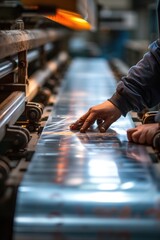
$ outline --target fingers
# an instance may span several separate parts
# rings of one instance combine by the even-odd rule
[[[102,133],[106,132],[108,128],[109,128],[111,124],[119,118],[119,116],[115,115],[110,115],[112,116],[107,116],[107,118],[98,125],[99,131]]]
[[[70,129],[73,130],[80,130],[81,133],[87,132],[85,131],[95,122],[96,118],[96,114],[94,113],[90,113],[90,110],[85,114],[78,120],[74,123],[70,125]]]
[[[141,133],[142,132],[136,131],[134,133],[133,131],[132,137],[132,141],[136,143],[140,143],[139,140]],[[142,139],[141,140],[142,142]]]
[[[132,136],[132,135],[136,130],[136,128],[130,128],[132,129],[128,129],[127,132],[127,137],[129,141],[133,141]]]
[[[97,123],[99,131],[102,133],[106,132],[106,131],[113,122],[115,121],[114,116],[108,117],[105,120],[102,118],[97,117],[97,113],[90,110],[79,119],[74,123],[71,124],[70,127],[71,130],[80,130],[81,133],[85,133],[90,126],[93,125],[96,120],[97,120]]]
[[[106,120],[106,121],[99,125],[98,127],[100,132],[102,133],[106,132],[106,131],[109,127],[111,124],[111,123]]]
[[[75,122],[70,125],[70,129],[73,130],[80,130],[84,123],[86,119],[89,115],[90,114],[89,111],[85,114],[79,119]]]
[[[139,144],[144,144],[151,145],[152,143],[152,139],[150,135],[149,133],[148,135],[148,131],[137,131],[139,130],[135,131],[132,135],[132,141]]]
[[[106,101],[102,103],[94,106],[90,108],[88,112],[85,114],[78,120],[75,123],[71,124],[70,129],[73,130],[80,130],[80,132],[85,132],[97,119],[97,123],[101,132],[105,132],[108,127],[116,120],[121,116],[121,114],[120,110],[116,107],[109,101]]]
[[[158,131],[154,128],[156,127],[152,128],[148,128],[144,131],[142,131],[140,136],[139,139],[139,143],[144,144],[152,145],[153,141],[153,137],[154,137],[156,131]]]
[[[139,143],[140,133],[141,135],[140,130],[139,132],[137,126],[136,128],[132,128],[127,130],[127,134],[128,140],[132,142]],[[142,139],[141,140],[142,142]]]
[[[80,127],[80,132],[83,133],[85,133],[88,128],[95,122],[96,118],[96,114],[94,113],[93,113],[89,114],[89,115],[85,120],[81,128]]]
[[[99,131],[102,132],[106,132],[106,128],[102,126],[104,125],[101,125],[105,122],[101,119],[97,119],[97,123]]]
[[[154,135],[150,134],[150,132],[148,131],[145,137],[146,139],[146,141],[148,145],[152,145],[153,143],[153,141]]]
[[[136,143],[142,144],[146,144],[151,145],[152,143],[153,137],[156,130],[155,126],[152,127],[152,126],[148,124],[146,125],[142,125],[138,126],[135,128],[134,128],[127,130],[127,134],[128,140]]]

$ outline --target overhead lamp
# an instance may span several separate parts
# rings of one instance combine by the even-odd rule
[[[35,7],[42,6],[40,7],[47,6],[54,6],[56,10],[53,14],[54,15],[50,14],[44,16],[56,22],[75,30],[96,30],[96,24],[97,20],[96,11],[96,5],[95,0],[44,0],[22,0],[22,2],[25,6],[30,7]]]

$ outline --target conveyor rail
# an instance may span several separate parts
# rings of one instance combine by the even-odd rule
[[[1,48],[0,55],[0,59],[16,54],[23,51],[33,49],[41,46],[49,42],[53,42],[62,39],[66,34],[66,32],[61,30],[54,31],[52,30],[23,30],[25,31],[19,30],[10,30],[8,31],[0,31],[0,50]]]
[[[57,57],[57,58],[51,60],[47,62],[45,66],[41,69],[36,71],[29,79],[29,84],[27,88],[26,99],[28,101],[30,101],[35,97],[39,90],[44,84],[49,77],[52,77],[53,74],[57,72],[64,63],[67,62],[68,56],[69,55],[65,52],[60,52]]]

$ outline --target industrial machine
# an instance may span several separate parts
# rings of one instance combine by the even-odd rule
[[[0,240],[50,240],[54,239],[75,240],[94,240],[98,239],[121,240],[126,239],[143,240],[160,240],[160,224],[159,220],[160,208],[160,180],[159,151],[149,147],[128,143],[125,130],[137,124],[146,124],[145,119],[153,120],[153,114],[143,115],[143,121],[134,113],[128,114],[126,118],[122,117],[108,129],[107,133],[99,133],[95,125],[85,134],[70,131],[69,125],[73,122],[91,106],[103,101],[110,97],[116,86],[116,79],[114,71],[119,66],[123,66],[117,61],[113,66],[103,58],[97,57],[70,57],[68,51],[67,44],[72,35],[71,29],[82,30],[93,30],[97,27],[95,19],[96,13],[95,2],[91,0],[75,1],[63,1],[57,0],[10,1],[0,0],[0,7],[0,160]],[[159,144],[159,134],[155,141]]]

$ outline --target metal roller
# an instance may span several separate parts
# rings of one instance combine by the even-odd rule
[[[0,120],[0,140],[2,140],[5,135],[6,131],[6,125],[13,125],[23,112],[25,108],[25,93],[16,91],[12,93],[1,103],[0,104],[0,109],[1,113]]]

